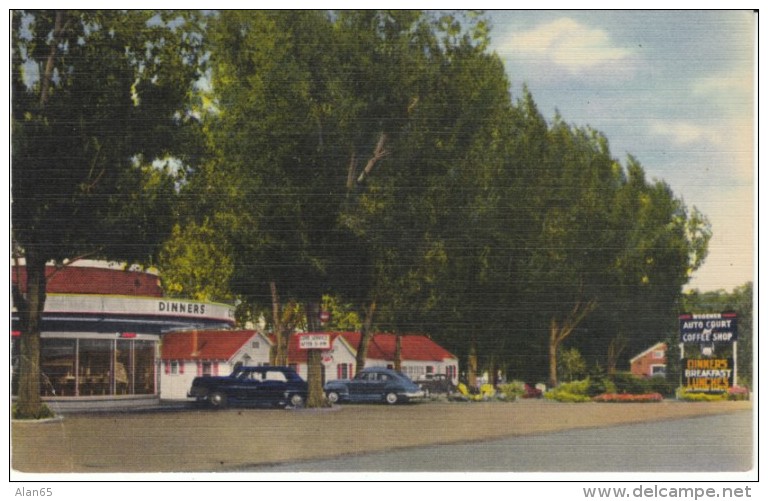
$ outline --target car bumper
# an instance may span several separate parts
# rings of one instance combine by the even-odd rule
[[[410,400],[413,400],[422,399],[426,397],[426,392],[422,390],[418,390],[420,391],[407,392],[401,393],[400,396],[404,397]]]
[[[203,399],[207,397],[208,391],[204,389],[203,389],[194,388],[187,392],[187,398]]]

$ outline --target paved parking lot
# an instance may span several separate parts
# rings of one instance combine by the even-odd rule
[[[537,400],[511,402],[462,403],[437,402],[407,405],[347,405],[326,409],[277,410],[269,409],[229,409],[221,411],[182,408],[170,410],[114,413],[68,414],[61,419],[44,423],[12,422],[12,470],[20,472],[55,473],[205,472],[230,471],[263,465],[436,444],[470,442],[513,436],[533,435],[567,429],[588,428],[738,412],[751,408],[751,402],[682,403],[673,401],[625,404],[601,403],[571,404]]]

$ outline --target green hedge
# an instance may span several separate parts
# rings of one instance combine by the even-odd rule
[[[55,413],[46,405],[42,404],[40,408],[40,412],[37,417],[32,418],[28,419],[46,419],[55,417]],[[18,413],[17,405],[14,403],[11,410],[12,414],[12,419],[20,419]]]
[[[548,399],[563,402],[586,402],[591,401],[591,397],[588,394],[590,383],[590,379],[588,378],[583,380],[566,383],[561,384],[545,393],[544,397]]]
[[[510,381],[509,383],[498,385],[498,394],[500,399],[508,401],[513,401],[521,397],[525,394],[525,386],[524,382],[520,381]]]
[[[566,402],[586,402],[599,395],[611,394],[622,395],[647,395],[658,394],[664,397],[670,397],[675,395],[675,385],[670,383],[662,376],[647,378],[638,377],[628,373],[618,373],[610,377],[603,375],[595,375],[583,380],[560,384],[544,394],[545,398]]]

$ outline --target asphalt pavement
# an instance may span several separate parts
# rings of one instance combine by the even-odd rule
[[[564,431],[473,442],[404,448],[383,452],[349,455],[333,459],[294,462],[254,467],[240,471],[263,472],[538,472],[747,472],[753,468],[753,436],[751,411],[744,411],[732,414]]]

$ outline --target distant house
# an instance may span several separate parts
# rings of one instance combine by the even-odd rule
[[[630,361],[630,370],[633,375],[643,377],[664,376],[666,373],[666,368],[667,358],[666,360],[667,345],[663,342],[659,342],[634,357]]]
[[[271,342],[267,336],[255,330],[214,330],[196,331],[189,331],[168,333],[163,337],[161,350],[160,395],[161,399],[185,399],[194,377],[205,375],[228,375],[236,365],[263,365],[268,364]]]
[[[414,380],[424,374],[444,374],[456,384],[458,380],[458,358],[424,334],[406,334],[401,336],[400,356],[401,360],[401,371]],[[355,374],[356,356],[361,334],[357,332],[331,332],[331,349],[322,353],[324,380],[341,379],[351,377]],[[395,367],[397,335],[378,333],[373,336],[369,345],[366,367]],[[289,342],[289,362],[303,378],[307,378],[307,352],[299,348],[298,339],[295,335]]]

